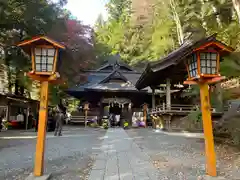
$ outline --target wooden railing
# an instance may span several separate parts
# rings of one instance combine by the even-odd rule
[[[163,113],[188,113],[196,111],[200,109],[201,107],[197,105],[186,105],[176,104],[172,104],[171,107],[167,107],[166,105],[160,105],[153,109],[150,109],[150,114]],[[211,110],[213,113],[217,113],[217,112],[216,108],[212,107],[214,108],[211,108]],[[224,111],[225,110],[228,108],[224,107]]]
[[[99,116],[99,108],[92,108],[90,109],[89,110],[87,114],[87,117],[85,117],[85,113],[84,110],[80,111],[78,111],[72,112],[70,122],[75,123],[85,123],[86,126],[86,120],[96,118],[94,117]]]

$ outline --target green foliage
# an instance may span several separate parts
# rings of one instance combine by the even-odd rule
[[[124,60],[130,64],[136,64],[146,59],[151,60],[156,60],[165,55],[171,50],[173,49],[174,45],[173,37],[174,32],[172,30],[174,25],[171,19],[170,13],[167,7],[167,4],[165,4],[161,1],[159,1],[160,5],[152,9],[153,18],[151,18],[151,22],[146,25],[142,23],[137,21],[133,21],[134,14],[131,10],[131,4],[129,0],[113,0],[108,3],[107,8],[108,6],[109,19],[104,23],[100,16],[96,23],[95,30],[95,41],[97,52],[100,58],[104,57],[103,55],[119,53]],[[106,51],[103,53],[104,50],[108,50]]]
[[[102,125],[104,129],[108,129],[108,122],[106,121],[104,121]]]
[[[49,101],[50,99],[50,104],[53,106],[57,106],[55,105],[59,104],[61,97],[59,95],[59,86],[56,86],[50,85],[49,90],[50,97]]]
[[[0,2],[0,43],[0,61],[3,65],[4,69],[0,69],[6,72],[8,81],[7,84],[9,92],[18,95],[26,96],[30,98],[31,92],[36,91],[34,85],[33,81],[23,74],[31,69],[31,62],[29,56],[22,52],[21,49],[15,46],[14,45],[26,38],[30,38],[37,35],[46,35],[63,43],[67,46],[68,57],[63,56],[63,65],[60,71],[61,77],[67,81],[69,85],[79,83],[79,69],[87,68],[92,65],[94,58],[95,60],[92,45],[92,37],[86,38],[85,34],[92,35],[92,30],[90,27],[82,25],[77,19],[71,19],[71,13],[62,7],[67,3],[67,0],[50,1],[46,0],[31,0],[33,1],[25,0],[9,0],[7,1]],[[50,104],[57,104],[60,98],[64,98],[64,95],[62,86],[50,86]]]
[[[214,1],[190,0],[154,0],[146,2],[123,0],[112,0],[107,4],[109,17],[107,21],[104,22],[100,16],[95,27],[95,43],[99,57],[103,57],[108,54],[112,54],[119,53],[124,60],[131,64],[136,64],[146,60],[150,61],[159,59],[167,54],[178,46],[179,39],[183,36],[185,38],[198,39],[216,32],[218,33],[218,38],[233,47],[238,49],[239,43],[239,33],[240,27],[238,23],[236,14],[233,10],[233,5],[231,0]],[[232,71],[234,75],[239,74]],[[142,9],[147,9],[147,11],[143,11]],[[223,64],[230,65],[227,62]]]
[[[73,98],[69,98],[68,101],[68,111],[71,112],[76,111],[77,108],[80,103],[80,100]]]
[[[200,91],[199,86],[195,85],[191,85],[191,87],[190,85],[188,89],[186,89],[186,91],[181,95],[184,97],[198,97],[200,95]]]
[[[239,57],[240,57],[239,53],[232,53],[230,56],[226,57],[224,57],[224,61],[221,64],[221,74],[225,76],[230,78],[233,77],[238,77],[240,74],[240,64]]]
[[[189,113],[188,118],[194,122],[195,123],[203,122],[202,121],[202,114],[200,110],[199,110]]]
[[[24,95],[28,94],[29,97],[32,87],[32,82],[29,78],[24,75],[24,72],[29,71],[31,63],[27,55],[22,52],[20,48],[13,46],[18,42],[28,37],[35,36],[39,34],[45,34],[51,29],[53,24],[57,21],[61,10],[60,4],[54,4],[44,0],[40,1],[33,0],[33,1],[24,0],[20,1],[10,0],[5,3],[1,4],[0,19],[0,46],[4,53],[1,59],[5,67],[4,71],[7,71],[8,85],[9,92],[11,93],[12,88],[14,85],[15,93],[18,95]],[[63,4],[63,1],[60,2]]]
[[[98,128],[100,126],[96,123],[98,122],[94,122],[90,124],[90,127],[94,128]]]

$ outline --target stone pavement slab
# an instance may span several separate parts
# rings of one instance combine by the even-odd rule
[[[116,128],[114,129],[108,129],[104,139],[101,146],[102,152],[97,156],[96,160],[89,177],[89,180],[95,180],[99,179],[110,180],[158,180],[157,174],[158,174],[157,170],[152,164],[149,156],[139,148],[132,138],[130,138],[124,130],[120,128]],[[105,167],[103,170],[103,165]],[[105,161],[102,159],[105,158]],[[98,160],[101,159],[102,161]]]
[[[200,180],[226,180],[226,178],[222,177],[213,177],[206,175],[205,176],[201,176],[197,179]]]
[[[51,174],[44,175],[39,177],[35,177],[32,173],[25,179],[28,180],[49,180],[51,178]]]

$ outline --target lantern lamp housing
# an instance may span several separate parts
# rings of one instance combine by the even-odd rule
[[[57,73],[57,67],[59,57],[59,53],[61,49],[65,49],[65,46],[45,36],[39,36],[19,43],[18,46],[22,48],[25,52],[31,55],[32,65],[32,73],[38,75],[47,75],[49,76]]]
[[[56,72],[56,66],[58,54],[58,49],[53,46],[47,46],[49,47],[43,46],[37,46],[33,48],[34,59],[34,63],[33,71],[38,74],[44,73],[48,74],[49,73],[51,74]]]
[[[218,51],[217,51],[213,48],[207,48],[207,49],[196,51],[193,52],[189,57],[187,62],[188,80],[192,80],[202,78],[211,78],[218,77],[220,76],[219,71],[219,58],[220,56]]]

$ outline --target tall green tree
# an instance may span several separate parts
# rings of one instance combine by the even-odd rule
[[[93,32],[91,28],[72,18],[71,13],[62,7],[68,2],[65,0],[54,1],[54,2],[46,0],[35,0],[31,1],[27,0],[10,0],[6,1],[0,1],[0,44],[1,54],[0,58],[3,65],[3,71],[7,71],[7,84],[9,92],[24,96],[30,97],[33,91],[34,93],[36,88],[38,88],[38,85],[30,79],[24,75],[24,72],[29,71],[30,67],[30,61],[28,56],[20,50],[22,49],[15,46],[16,43],[26,38],[30,38],[37,35],[47,35],[66,45],[69,56],[64,62],[61,75],[68,81],[70,85],[75,84],[80,81],[79,72],[81,69],[85,69],[92,65],[94,61],[93,44],[92,38]],[[57,102],[57,98],[63,97],[63,91],[62,87],[50,87],[53,102]]]

